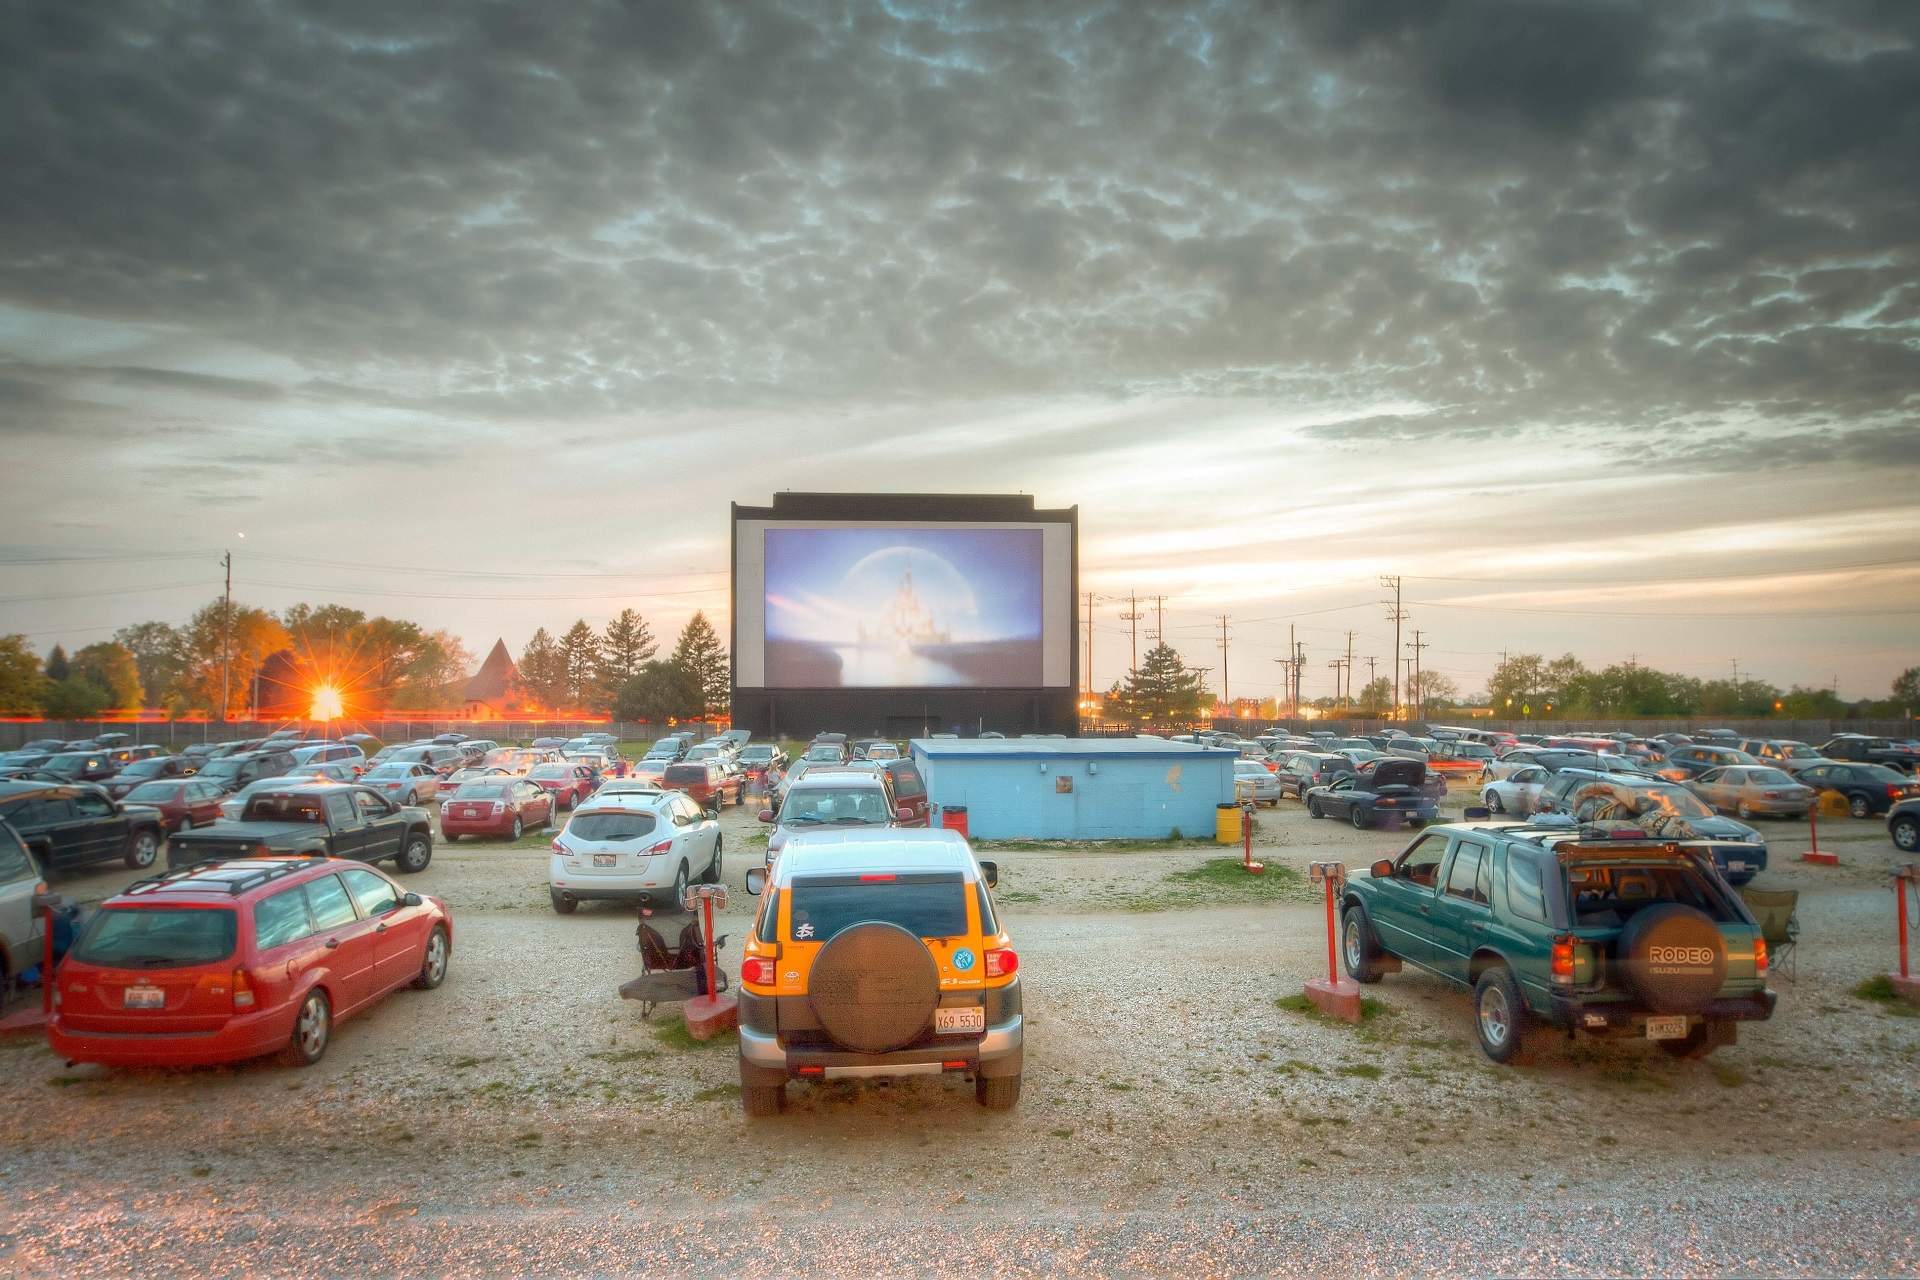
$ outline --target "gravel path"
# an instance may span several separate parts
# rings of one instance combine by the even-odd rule
[[[344,1027],[321,1065],[154,1073],[63,1067],[38,1043],[0,1042],[0,1077],[15,1120],[0,1137],[0,1264],[21,1274],[718,1272],[1101,1274],[1915,1274],[1920,1182],[1920,1018],[1897,1017],[1846,992],[1891,957],[1890,846],[1874,823],[1833,824],[1847,866],[1819,870],[1785,862],[1797,840],[1776,835],[1769,883],[1801,888],[1805,955],[1775,1017],[1705,1063],[1674,1062],[1643,1045],[1540,1045],[1525,1066],[1497,1069],[1477,1053],[1465,999],[1427,976],[1399,974],[1371,990],[1387,1011],[1356,1030],[1274,1007],[1325,963],[1321,911],[1281,870],[1336,856],[1357,868],[1405,839],[1307,819],[1292,805],[1262,815],[1257,855],[1275,869],[1270,884],[1167,880],[1222,854],[1208,845],[1161,852],[1004,851],[1003,906],[1022,956],[1031,1029],[1026,1093],[1016,1113],[989,1115],[957,1080],[795,1087],[789,1115],[750,1129],[739,1115],[731,1045],[690,1047],[669,1009],[646,1022],[612,990],[638,969],[629,914],[590,906],[565,919],[547,907],[541,847],[444,846],[414,885],[451,901],[458,940],[448,983],[436,993],[404,992]],[[726,815],[732,963],[752,904],[741,889],[753,816]],[[98,896],[130,878],[122,871],[59,886]]]

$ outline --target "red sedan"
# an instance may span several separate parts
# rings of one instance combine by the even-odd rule
[[[279,1051],[290,1065],[311,1065],[325,1053],[335,1025],[405,985],[431,990],[443,981],[451,951],[452,917],[440,900],[407,891],[380,871],[355,860],[255,858],[197,865],[138,882],[102,903],[55,974],[55,1008],[47,1030],[54,1056],[71,1061],[138,1067],[195,1065],[239,1061]]]
[[[178,831],[212,824],[221,817],[220,803],[225,793],[218,783],[182,778],[141,783],[123,797],[123,803],[150,807],[159,811],[166,833],[170,836]]]
[[[536,767],[528,775],[528,779],[551,794],[561,810],[571,809],[591,795],[598,785],[598,779],[590,766],[571,763],[551,763]]]
[[[441,805],[441,826],[443,837],[451,844],[464,834],[518,840],[526,828],[551,824],[556,810],[556,801],[551,793],[528,779],[507,777],[465,783]]]

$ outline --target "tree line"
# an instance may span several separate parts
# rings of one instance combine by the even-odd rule
[[[174,715],[248,713],[304,715],[313,686],[328,682],[343,691],[350,716],[459,708],[477,660],[457,636],[407,620],[372,615],[345,606],[298,604],[278,613],[218,598],[200,609],[183,626],[153,620],[118,630],[110,640],[87,645],[71,654],[57,643],[43,660],[24,635],[0,635],[0,712],[71,721],[150,706]],[[519,658],[517,700],[537,707],[653,721],[725,712],[730,692],[730,666],[719,636],[704,615],[696,612],[664,659],[644,618],[626,608],[599,633],[579,619],[556,638],[543,627],[536,631]]]
[[[695,613],[682,630],[670,654],[662,659],[649,624],[630,607],[613,618],[598,634],[583,620],[578,620],[556,638],[543,627],[537,629],[520,655],[517,675],[526,696],[541,706],[611,714],[616,720],[657,722],[726,713],[732,688],[729,658],[714,628],[701,611]]]

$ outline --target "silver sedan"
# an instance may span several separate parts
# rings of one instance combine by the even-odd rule
[[[1733,765],[1712,769],[1689,781],[1686,785],[1708,805],[1717,810],[1734,812],[1741,820],[1764,814],[1804,818],[1815,801],[1815,791],[1782,770],[1771,766]]]
[[[1277,805],[1281,795],[1280,785],[1274,773],[1258,760],[1244,760],[1236,761],[1234,777],[1235,800],[1242,803],[1249,801],[1260,804]]]
[[[1486,808],[1494,814],[1507,813],[1523,817],[1532,815],[1541,792],[1552,776],[1546,768],[1536,765],[1530,765],[1516,770],[1504,777],[1485,783],[1480,790]]]

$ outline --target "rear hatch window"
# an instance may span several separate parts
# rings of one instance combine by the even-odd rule
[[[790,889],[792,937],[825,941],[854,924],[877,922],[893,924],[923,938],[963,936],[968,932],[965,882],[957,872],[908,874],[888,877],[837,876],[796,878]]]
[[[1574,924],[1581,927],[1617,928],[1638,911],[1662,903],[1677,903],[1699,909],[1719,924],[1740,920],[1721,893],[1693,865],[1669,862],[1650,864],[1608,861],[1569,864],[1566,874]]]
[[[237,916],[234,910],[218,908],[104,908],[96,912],[72,953],[78,962],[105,967],[146,968],[182,967],[215,963],[233,955],[237,934]]]
[[[568,833],[582,840],[601,842],[616,842],[638,840],[650,836],[658,824],[655,815],[645,812],[603,811],[577,814],[569,824]]]

